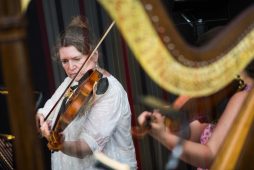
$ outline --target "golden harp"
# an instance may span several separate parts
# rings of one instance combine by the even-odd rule
[[[167,15],[160,1],[148,0],[98,0],[116,22],[116,24],[133,52],[136,58],[148,75],[159,85],[166,90],[175,94],[193,96],[191,97],[207,96],[216,92],[224,87],[234,79],[235,75],[242,71],[252,60],[254,56],[254,6],[251,6],[235,19],[212,41],[208,44],[199,48],[191,46],[183,40],[172,23],[171,19]],[[254,157],[254,139],[251,133],[254,128],[254,90],[251,90],[231,129],[230,130],[221,150],[218,154],[214,163],[211,169],[250,169],[249,164]]]
[[[109,13],[116,22],[118,27],[138,61],[150,77],[159,85],[166,90],[176,94],[192,96],[194,97],[208,95],[217,91],[230,82],[252,59],[254,55],[253,46],[254,48],[254,31],[253,27],[254,13],[254,7],[249,8],[231,23],[215,40],[200,48],[192,47],[183,40],[175,28],[170,19],[164,10],[160,1],[154,1],[144,0],[140,1],[134,0],[98,0]]]

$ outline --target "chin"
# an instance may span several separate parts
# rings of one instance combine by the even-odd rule
[[[71,79],[72,79],[76,76],[75,75],[69,75],[68,77]],[[80,79],[80,77],[76,77],[75,80],[75,81],[79,81]]]
[[[80,77],[78,77],[74,79],[76,80],[74,81],[77,81],[77,83],[80,79]]]

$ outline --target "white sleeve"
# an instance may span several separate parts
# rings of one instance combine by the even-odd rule
[[[70,78],[67,77],[57,89],[51,97],[52,98],[48,99],[43,107],[38,109],[37,113],[40,113],[44,115],[45,118],[47,115],[56,103],[59,98],[62,94],[70,81]],[[52,119],[53,115],[52,113],[50,117],[49,119]],[[53,112],[55,112],[57,109],[57,107],[56,107]]]

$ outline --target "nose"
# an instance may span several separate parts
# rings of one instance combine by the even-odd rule
[[[77,67],[75,63],[71,61],[69,61],[69,69],[72,70],[76,69],[76,67]]]

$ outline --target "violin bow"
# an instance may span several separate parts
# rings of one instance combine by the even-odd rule
[[[70,83],[68,85],[64,91],[58,99],[57,101],[51,109],[47,115],[44,119],[45,122],[51,114],[52,112],[60,101],[61,99],[69,88],[70,88],[71,84],[73,83],[75,79],[78,75],[87,62],[94,54],[97,50],[101,44],[112,28],[114,26],[115,22],[116,21],[112,21],[112,22],[109,27],[108,27],[106,31],[101,38],[93,50],[84,62],[80,68],[77,73],[72,79]]]

